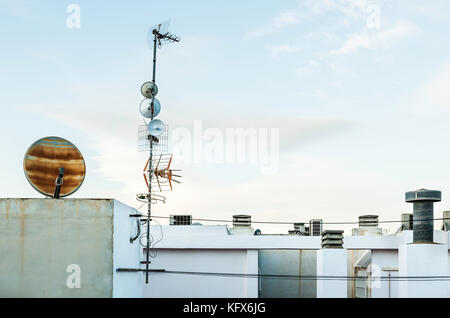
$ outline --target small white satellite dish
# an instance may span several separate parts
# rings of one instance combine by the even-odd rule
[[[152,82],[145,82],[141,87],[141,92],[143,96],[147,98],[151,98],[157,95],[158,91],[158,88],[156,84]]]
[[[152,103],[152,99],[145,98],[141,103],[140,106],[140,111],[142,116],[146,118],[152,118],[152,109],[151,105]],[[160,102],[155,98],[153,98],[153,117],[155,117],[159,114],[161,109]]]
[[[165,129],[165,125],[162,121],[158,119],[154,119],[148,124],[148,128],[149,132],[151,135],[156,137],[161,135],[163,134]]]

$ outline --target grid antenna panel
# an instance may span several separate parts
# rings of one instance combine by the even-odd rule
[[[153,138],[149,133],[147,125],[140,125],[138,128],[138,152],[146,152],[150,151],[150,138]],[[152,150],[156,153],[163,153],[168,152],[168,141],[169,137],[168,132],[168,125],[165,125],[164,132],[159,136],[155,140],[154,136]]]

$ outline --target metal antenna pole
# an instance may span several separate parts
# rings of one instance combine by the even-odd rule
[[[147,134],[148,139],[150,147],[149,159],[148,184],[148,190],[147,199],[148,207],[147,218],[146,222],[147,228],[146,239],[147,237],[146,250],[146,270],[145,268],[146,276],[146,284],[148,284],[149,278],[150,250],[151,246],[150,235],[151,210],[152,198],[152,174],[153,166],[152,168],[153,152],[153,142],[159,143],[158,139],[151,134]],[[172,42],[179,42],[180,38],[173,35],[167,32],[161,33],[160,34],[160,30],[163,24],[160,24],[152,30],[154,36],[153,43],[153,67],[152,82],[153,86],[156,90],[156,92],[151,94],[151,122],[154,118],[154,110],[155,96],[157,92],[156,82],[155,84],[156,72],[156,62],[157,44],[161,45],[161,40]],[[143,96],[150,98],[150,96],[148,96],[143,92]]]
[[[149,260],[151,243],[150,240],[150,232],[151,210],[151,193],[152,171],[152,166],[153,144],[153,140],[152,136],[148,136],[150,137],[150,143],[149,166],[149,183],[148,194],[149,192],[148,201],[147,226],[147,239],[146,262],[146,282],[148,285],[149,277]],[[157,37],[157,33],[153,29],[154,37],[153,63],[153,68],[152,81],[155,85],[156,63],[156,57]],[[154,108],[154,97],[153,95],[151,105],[151,120],[153,120]]]

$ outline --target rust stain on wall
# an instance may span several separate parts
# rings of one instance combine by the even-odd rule
[[[20,217],[21,227],[20,248],[20,271],[23,275],[24,271],[24,267],[25,243],[25,207],[22,201],[22,203],[20,206],[21,213]]]
[[[5,217],[7,221],[9,218],[10,208],[11,204],[11,200],[7,200],[6,202],[5,211],[6,209],[5,213]]]

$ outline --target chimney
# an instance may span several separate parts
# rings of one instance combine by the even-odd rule
[[[358,222],[360,228],[374,227],[378,227],[378,220],[379,216],[377,215],[363,215],[358,217]]]
[[[413,230],[413,214],[412,214],[405,213],[401,214],[401,219],[403,230]]]
[[[233,218],[233,227],[236,228],[250,228],[251,226],[251,216],[249,215],[234,215]]]
[[[434,203],[441,201],[441,191],[434,190],[420,189],[421,190],[406,192],[405,195],[405,201],[408,202],[413,203],[413,243],[433,243],[433,234],[434,229],[433,225]]]
[[[326,249],[327,248],[343,248],[343,232],[345,231],[339,230],[326,230],[322,232],[321,239],[321,244],[322,248]]]
[[[190,215],[170,215],[170,225],[192,225],[192,216]]]

